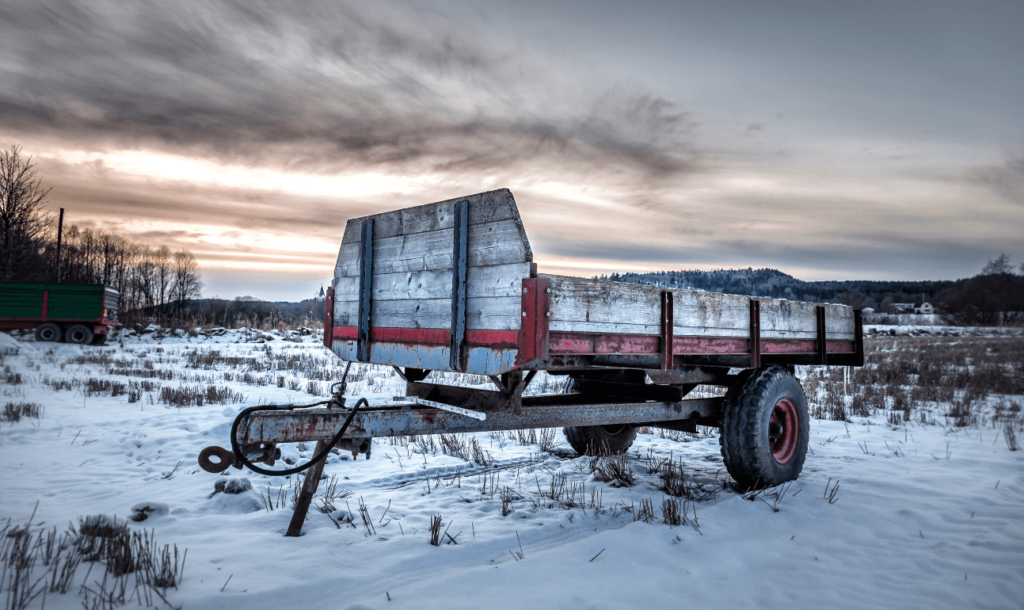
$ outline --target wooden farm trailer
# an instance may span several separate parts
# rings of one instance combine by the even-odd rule
[[[103,345],[111,328],[118,326],[117,317],[119,302],[119,292],[111,287],[100,284],[12,283],[0,283],[0,329],[35,329],[35,336],[38,341],[65,341],[69,343]]]
[[[345,361],[392,366],[406,381],[406,395],[381,406],[364,407],[356,415],[337,398],[325,409],[261,408],[241,413],[233,428],[233,451],[210,447],[199,461],[210,472],[257,461],[274,464],[277,444],[319,440],[317,455],[325,455],[329,440],[357,453],[368,450],[373,437],[563,426],[568,441],[579,453],[621,453],[629,447],[642,425],[694,432],[697,425],[720,426],[722,451],[728,471],[742,487],[775,485],[798,477],[808,443],[808,413],[803,391],[792,370],[798,364],[861,366],[864,362],[860,312],[841,305],[807,303],[539,274],[512,193],[505,189],[348,220],[327,302],[324,344]],[[537,371],[573,379],[570,394],[523,396]],[[431,371],[478,375],[491,389],[474,389],[437,383]],[[687,398],[700,384],[728,387],[724,398]],[[306,475],[314,490],[322,461]],[[338,431],[347,419],[352,423],[343,434]]]

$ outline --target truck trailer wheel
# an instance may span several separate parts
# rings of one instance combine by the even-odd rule
[[[617,425],[569,427],[563,428],[563,432],[568,442],[578,454],[592,456],[624,454],[636,439],[638,429],[628,424],[615,424]]]
[[[104,334],[96,334],[91,341],[91,345],[96,346],[101,346],[105,344],[108,336]]]
[[[729,390],[726,399],[720,438],[720,444],[726,468],[742,489],[752,489],[773,486],[797,479],[802,469],[808,445],[809,421],[805,396],[800,384],[792,374],[782,367],[773,366],[753,371]]]
[[[92,342],[94,336],[92,330],[83,325],[77,324],[70,327],[65,334],[65,338],[66,342],[76,344],[86,345]]]
[[[35,329],[34,334],[37,341],[44,342],[55,342],[60,340],[62,335],[62,329],[57,325],[53,323],[44,323]]]

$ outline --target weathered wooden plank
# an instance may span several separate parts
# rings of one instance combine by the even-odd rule
[[[375,222],[375,238],[379,239],[430,231],[453,228],[455,203],[461,201],[469,201],[468,225],[475,225],[502,220],[511,219],[517,224],[520,230],[520,240],[532,259],[532,253],[512,194],[507,188],[486,192],[424,205],[386,212],[362,218],[351,219],[347,222],[342,244],[359,242],[358,224],[365,218],[373,218]]]
[[[551,279],[550,325],[551,331],[614,333],[659,334],[661,287],[638,285],[560,276],[542,276]],[[678,336],[697,336],[740,337],[749,335],[749,297],[688,290],[674,290],[674,334]],[[759,299],[761,303],[761,331],[764,338],[816,338],[815,304],[799,303],[778,299]],[[850,308],[830,304],[826,320],[827,336],[831,339],[848,340],[853,338],[853,314]]]
[[[373,267],[376,273],[391,273],[447,269],[452,267],[452,245],[454,236],[452,227],[439,230],[375,239],[373,245]],[[528,249],[520,241],[520,228],[511,218],[500,221],[471,225],[469,229],[468,254],[469,267],[529,262]],[[335,278],[358,275],[358,243],[352,242],[341,246],[335,270]]]
[[[451,278],[451,267],[447,269],[402,273],[378,274],[373,275],[372,296],[375,306],[378,301],[411,300],[445,298],[450,300],[452,287]],[[521,280],[530,275],[530,263],[476,267],[468,268],[467,297],[497,297],[518,296],[521,289]],[[341,300],[355,300],[358,296],[358,277],[339,277],[334,281],[335,298]],[[451,250],[451,244],[447,247]]]
[[[371,317],[371,326],[379,328],[427,328],[448,329],[451,325],[451,299],[429,299],[413,301],[375,301]],[[480,298],[467,298],[466,317],[467,330],[518,330],[520,326],[520,297]],[[352,301],[335,302],[334,310],[335,314],[334,321],[335,326],[355,326],[357,318],[357,302]]]

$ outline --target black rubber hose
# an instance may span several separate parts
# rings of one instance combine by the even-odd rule
[[[272,410],[278,410],[277,406],[260,406],[244,409],[235,419],[232,425],[230,436],[232,450],[238,463],[257,473],[269,476],[287,476],[301,472],[309,468],[327,456],[332,448],[339,442],[349,426],[360,406],[368,405],[366,398],[360,398],[353,407],[338,432],[324,450],[315,456],[304,465],[284,470],[269,470],[254,465],[245,458],[237,442],[236,434],[242,418],[255,411]]]

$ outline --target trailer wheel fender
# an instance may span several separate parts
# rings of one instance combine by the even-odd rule
[[[94,335],[91,329],[86,326],[79,324],[77,324],[70,327],[65,334],[65,340],[69,343],[86,345],[91,343]]]
[[[721,449],[726,468],[741,488],[750,489],[773,486],[797,479],[802,469],[808,447],[809,423],[806,400],[802,387],[792,373],[778,365],[754,371],[743,378],[727,392],[720,438]]]
[[[57,324],[51,323],[44,323],[35,329],[34,335],[37,341],[44,342],[55,342],[60,341],[62,334],[62,329]]]

